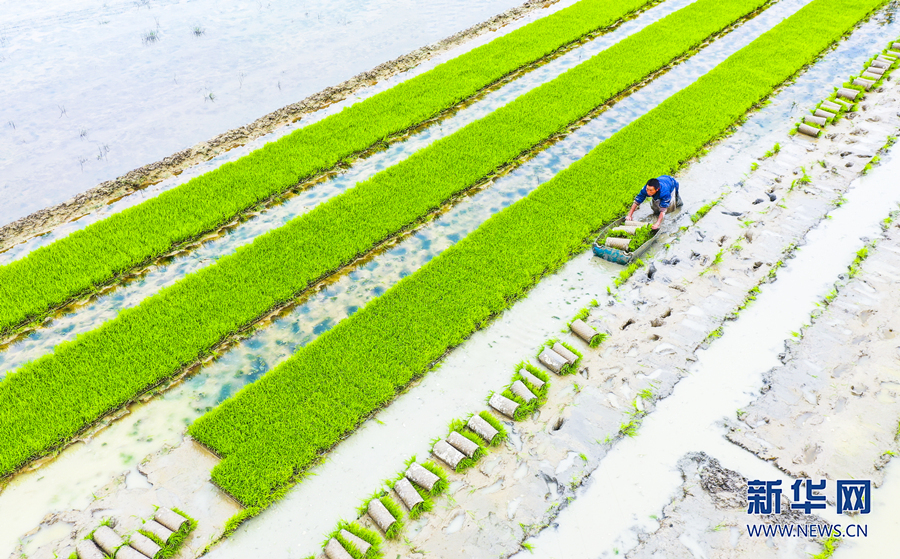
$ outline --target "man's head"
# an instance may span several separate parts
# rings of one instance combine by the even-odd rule
[[[659,181],[655,178],[654,178],[647,181],[646,186],[646,190],[647,194],[653,196],[658,192],[659,188]]]

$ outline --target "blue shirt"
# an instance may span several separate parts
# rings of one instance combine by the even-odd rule
[[[659,188],[652,198],[659,201],[659,208],[668,208],[672,200],[672,196],[677,192],[679,184],[672,176],[664,175],[657,178],[659,184]],[[635,203],[640,205],[648,196],[645,185],[634,199]]]

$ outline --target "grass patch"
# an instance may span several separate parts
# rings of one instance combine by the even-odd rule
[[[291,358],[195,422],[189,433],[225,457],[212,471],[214,481],[247,504],[266,503],[271,490],[287,483],[380,406],[387,404],[402,387],[432,368],[443,355],[520,298],[543,276],[555,270],[589,245],[603,225],[622,215],[633,200],[633,186],[648,177],[669,173],[693,157],[703,146],[727,133],[739,119],[785,81],[795,75],[875,8],[883,4],[882,0],[814,0],[690,85],[629,125],[522,200],[497,213],[476,230],[347,319],[295,353]]]
[[[493,427],[498,432],[489,443],[490,446],[497,446],[508,439],[508,433],[505,427],[505,425],[488,411],[481,411],[478,415]]]

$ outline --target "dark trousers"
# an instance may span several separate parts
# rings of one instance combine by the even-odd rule
[[[676,210],[683,205],[680,195],[679,188],[676,188],[675,191],[674,200],[670,201],[670,204],[667,210],[667,213],[672,213],[676,211]],[[658,215],[662,209],[659,204],[660,204],[659,200],[653,199],[651,204],[651,208],[653,213]]]

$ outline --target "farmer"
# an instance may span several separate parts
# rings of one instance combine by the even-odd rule
[[[674,212],[676,208],[683,205],[679,192],[679,184],[672,176],[664,175],[657,178],[650,179],[635,198],[626,219],[633,220],[633,215],[637,208],[648,196],[652,197],[651,209],[654,214],[658,214],[658,219],[652,227],[653,230],[658,230],[662,223],[666,212]]]

